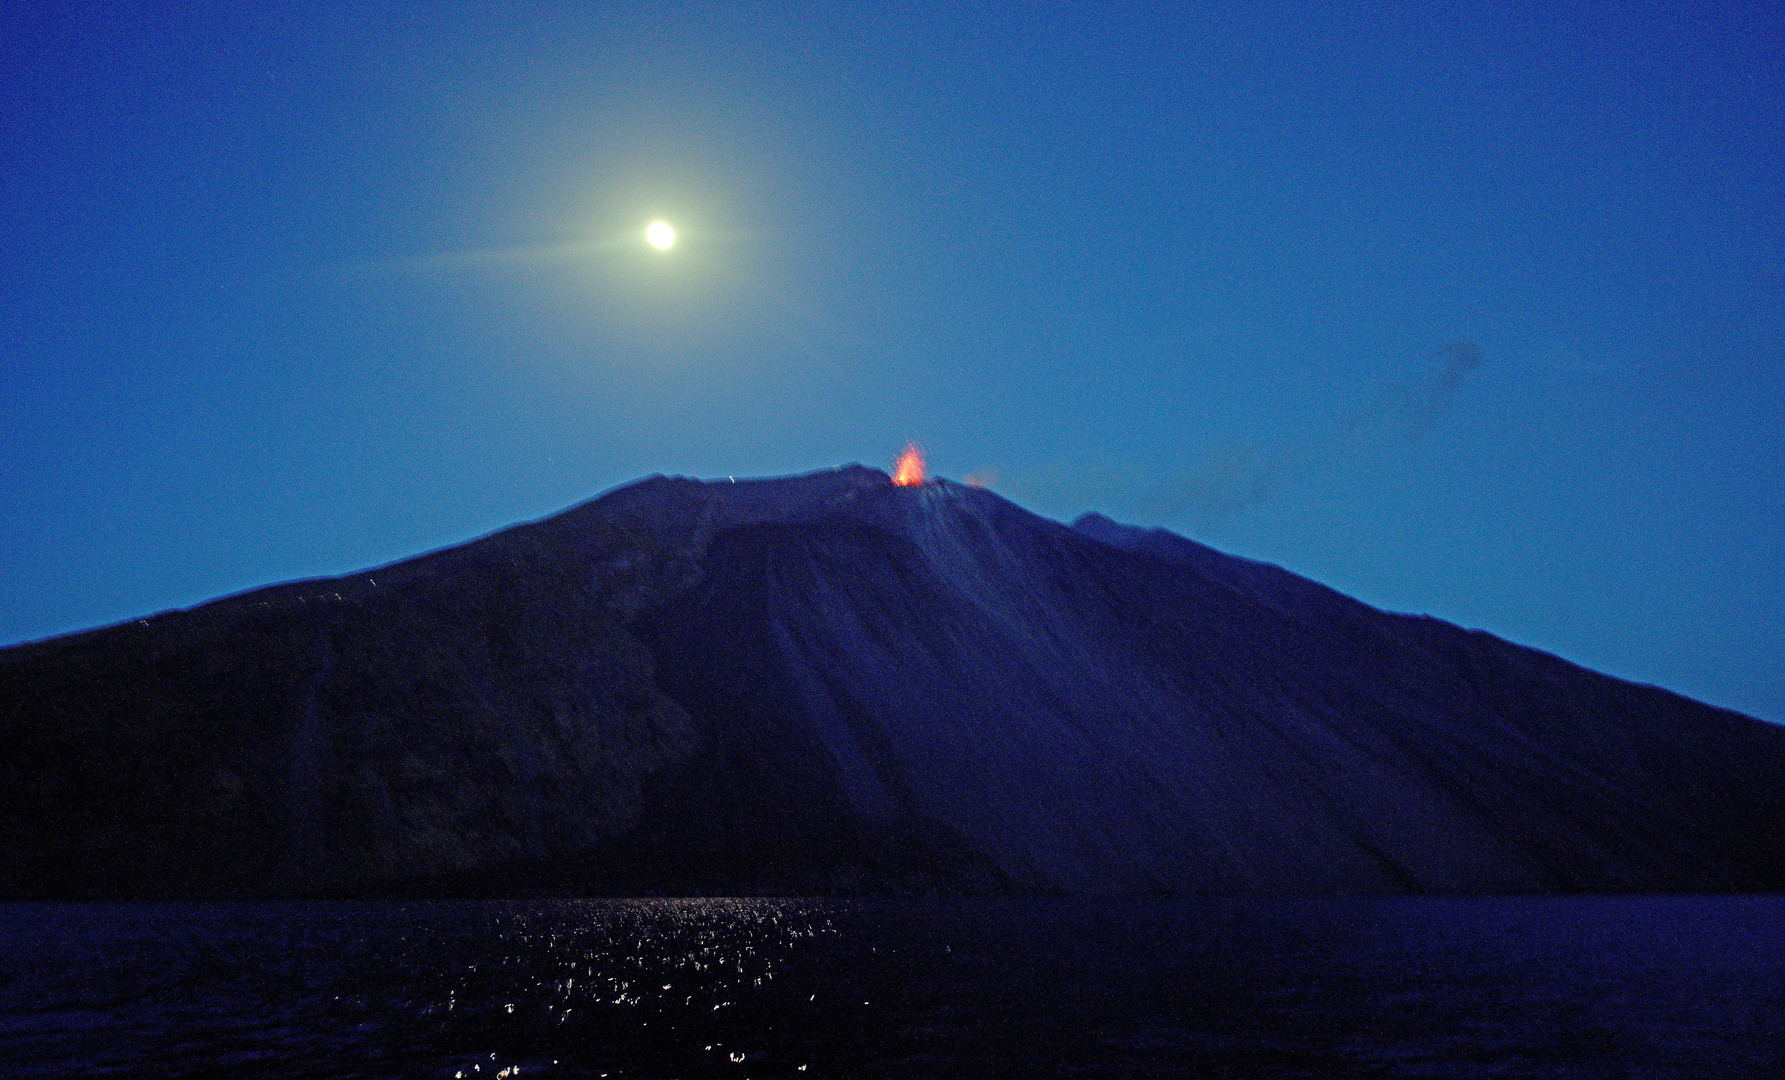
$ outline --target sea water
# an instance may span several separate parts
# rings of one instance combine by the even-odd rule
[[[510,1077],[1768,1077],[1785,1075],[1785,899],[1731,897],[1454,897],[1450,898],[822,900],[722,899],[0,905],[0,1072],[9,1077],[158,1076],[503,1078]]]

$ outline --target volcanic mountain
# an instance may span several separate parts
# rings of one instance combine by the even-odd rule
[[[1779,890],[1785,887],[1785,729],[1609,677],[1443,621],[1380,612],[1283,570],[1091,515],[1071,527],[1035,516],[988,491],[938,480],[902,487],[878,470],[852,466],[802,477],[729,483],[654,476],[538,522],[369,572],[265,588],[182,611],[0,651],[0,893],[12,897],[71,897],[540,892],[627,894],[1045,891],[1136,892]]]

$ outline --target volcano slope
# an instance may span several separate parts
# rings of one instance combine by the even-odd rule
[[[1785,886],[1785,729],[1582,669],[1554,657],[1431,619],[1382,613],[1280,569],[1090,515],[1071,527],[1037,517],[987,491],[940,481],[900,488],[880,471],[852,466],[799,478],[723,483],[652,477],[537,523],[370,572],[261,589],[196,608],[0,652],[0,894],[20,897],[466,893],[709,894],[1023,890],[1145,892],[1782,890]]]

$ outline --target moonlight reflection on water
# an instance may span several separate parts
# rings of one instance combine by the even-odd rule
[[[1255,1076],[1771,1076],[1785,1039],[1785,902],[1776,898],[1536,897],[1247,901],[1177,900],[1104,902],[1024,899],[965,901],[676,900],[257,904],[8,905],[0,908],[0,1058],[13,1076],[203,1075],[420,1077]]]

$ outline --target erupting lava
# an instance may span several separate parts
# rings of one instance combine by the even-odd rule
[[[917,486],[925,483],[925,463],[921,450],[913,443],[908,443],[898,460],[893,481],[898,486]]]

